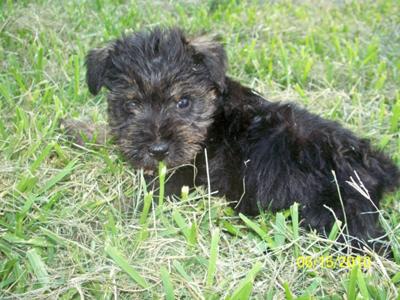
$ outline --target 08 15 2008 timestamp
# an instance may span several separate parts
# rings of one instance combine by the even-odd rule
[[[300,269],[313,269],[320,268],[337,269],[352,268],[356,265],[359,265],[363,269],[367,269],[371,268],[372,262],[371,257],[367,256],[354,256],[350,255],[338,256],[328,256],[322,255],[324,256],[299,256],[296,260],[296,266]]]

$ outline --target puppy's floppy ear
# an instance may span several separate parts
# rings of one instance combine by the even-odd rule
[[[218,86],[221,93],[225,88],[225,76],[227,65],[227,59],[225,51],[222,45],[215,38],[211,39],[206,37],[200,37],[189,41],[189,44],[193,47],[194,51],[194,57],[195,61],[199,63],[203,63],[208,70],[211,78]]]
[[[85,62],[87,69],[86,77],[86,81],[88,85],[89,91],[94,95],[96,95],[104,84],[106,71],[107,69],[111,47],[112,46],[107,46],[103,48],[97,48],[89,51],[86,57],[86,62]]]

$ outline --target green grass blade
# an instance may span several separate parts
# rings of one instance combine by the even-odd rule
[[[43,54],[44,52],[42,47],[41,46],[38,50],[36,60],[36,80],[39,82],[41,80],[43,71]]]
[[[259,225],[252,221],[244,215],[240,213],[239,216],[244,222],[247,226],[248,227],[258,234],[262,239],[262,240],[266,241],[270,248],[274,248],[275,246],[274,242],[272,239]]]
[[[143,225],[146,223],[153,198],[153,193],[151,190],[150,192],[145,194],[144,199],[144,203],[142,212],[140,217],[139,224]]]
[[[17,257],[17,255],[10,246],[9,243],[7,243],[1,239],[0,240],[0,252],[2,253],[10,259],[13,259]]]
[[[212,235],[211,241],[210,254],[207,273],[206,283],[206,287],[211,287],[213,283],[216,272],[217,267],[216,266],[218,255],[219,249],[218,245],[220,237],[220,233],[218,228],[217,228],[213,230]]]
[[[174,209],[172,216],[175,222],[178,226],[187,240],[189,241],[190,239],[190,232],[189,227],[185,220],[179,212],[178,210]]]
[[[357,281],[358,265],[354,265],[350,273],[350,275],[347,287],[347,294],[348,300],[356,300],[357,292],[357,290],[356,285]]]
[[[33,204],[37,199],[36,195],[30,194],[24,204],[19,213],[19,216],[23,218],[25,217],[30,210]]]
[[[49,190],[50,189],[59,182],[64,179],[64,177],[68,176],[74,169],[75,165],[77,161],[71,161],[67,166],[63,168],[60,172],[53,177],[47,181],[41,189],[39,189],[38,194],[41,194]]]
[[[145,279],[132,267],[126,259],[119,251],[119,250],[109,245],[105,246],[105,251],[118,266],[124,271],[137,283],[144,288],[148,288],[150,286],[149,285]]]
[[[292,292],[290,290],[289,286],[287,282],[286,281],[283,285],[285,292],[285,299],[289,300],[293,300],[294,298]]]
[[[399,132],[400,120],[400,95],[396,103],[393,108],[392,115],[390,119],[390,131],[394,133],[398,133]]]
[[[39,283],[44,287],[49,285],[50,283],[50,279],[46,269],[46,266],[41,257],[37,252],[35,249],[30,249],[32,250],[27,251],[26,255],[28,259],[29,263],[32,268],[35,275]]]
[[[296,297],[296,300],[313,300],[313,299],[310,295],[306,294]]]
[[[195,245],[197,241],[198,229],[196,223],[193,222],[190,228],[188,237],[188,241],[190,245]]]
[[[172,283],[169,272],[168,271],[163,265],[160,269],[161,277],[163,284],[166,297],[164,297],[168,300],[172,300],[175,299],[174,294],[173,286]]]
[[[38,179],[35,175],[34,177],[28,176],[25,177],[25,176],[21,178],[21,179],[17,184],[16,188],[21,192],[27,192],[32,191],[32,190],[36,185],[38,181]]]
[[[0,119],[0,136],[3,140],[7,140],[6,139],[8,136],[7,132],[6,127],[4,124],[3,120]],[[1,106],[0,108],[1,110]]]
[[[299,218],[298,207],[299,207],[298,203],[295,202],[290,208],[290,210],[292,222],[293,238],[295,241],[299,239]],[[294,252],[295,250],[295,256],[296,258],[299,256],[300,250],[299,252],[299,247],[296,242]]]
[[[222,226],[224,230],[235,236],[240,236],[242,235],[239,229],[234,225],[230,222],[226,220],[223,220],[221,223]]]
[[[251,281],[247,281],[243,283],[235,290],[235,291],[232,296],[227,298],[227,299],[232,300],[245,300],[250,299],[253,289],[253,282]]]
[[[116,225],[115,218],[112,212],[108,212],[108,216],[107,221],[104,226],[104,227],[106,231],[109,235],[109,236],[113,237],[117,235],[118,235],[118,229]]]
[[[337,239],[338,235],[338,234],[340,231],[341,226],[342,222],[340,220],[336,220],[329,234],[328,239],[333,241]]]
[[[63,238],[51,231],[45,228],[41,228],[42,233],[48,238],[57,244],[65,247],[69,244],[67,240]]]
[[[233,300],[237,300],[250,299],[251,293],[252,295],[253,285],[254,281],[257,275],[261,270],[263,265],[259,262],[257,262],[248,273],[244,279],[240,282],[238,286],[232,294],[232,296],[228,299]]]
[[[165,180],[167,169],[165,164],[162,160],[159,164],[159,204],[160,208],[162,206],[164,201],[165,185]]]
[[[7,104],[11,106],[13,104],[11,91],[9,89],[8,85],[4,84],[0,82],[0,96],[1,96],[6,100]]]
[[[74,99],[78,99],[79,93],[80,72],[80,65],[79,56],[75,55],[76,56],[73,56],[74,77],[74,83],[73,81],[74,87]]]
[[[274,299],[274,295],[276,294],[274,287],[270,287],[272,288],[269,288],[266,294],[264,299],[267,300],[272,300]]]
[[[36,171],[36,169],[40,166],[43,161],[50,153],[54,145],[51,143],[49,144],[48,144],[37,158],[31,165],[30,168],[30,170],[32,173]]]
[[[359,289],[361,294],[365,299],[369,299],[371,298],[368,291],[367,285],[365,280],[364,275],[359,266],[357,269],[357,281]]]
[[[279,212],[279,213],[276,214],[276,218],[274,232],[274,236],[275,246],[279,247],[280,246],[284,245],[285,241],[285,218],[283,214]]]
[[[400,272],[397,272],[391,279],[392,283],[393,283],[395,284],[400,282]]]
[[[140,172],[140,185],[143,190],[143,193],[144,195],[148,193],[146,180],[145,179],[144,174],[142,169]]]
[[[83,245],[75,241],[67,239],[58,235],[55,233],[47,229],[42,227],[41,230],[44,235],[51,240],[59,245],[64,247],[73,246],[80,249],[80,251],[82,250],[87,253],[93,256],[96,253],[91,250]]]
[[[173,264],[176,269],[181,276],[188,282],[192,282],[194,280],[188,274],[180,262],[175,260],[174,262],[173,260]]]

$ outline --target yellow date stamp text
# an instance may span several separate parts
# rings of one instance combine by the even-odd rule
[[[371,257],[367,256],[360,256],[345,255],[341,256],[299,256],[296,260],[296,264],[297,268],[302,269],[314,269],[318,268],[339,269],[345,269],[343,268],[352,269],[355,265],[359,265],[361,269],[367,269],[371,268],[372,262]]]

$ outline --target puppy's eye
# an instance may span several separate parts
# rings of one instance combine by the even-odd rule
[[[189,106],[190,102],[188,98],[182,98],[177,104],[177,108],[182,109],[187,108]]]
[[[124,103],[124,107],[127,112],[134,112],[137,107],[135,103],[130,101],[128,101]]]

